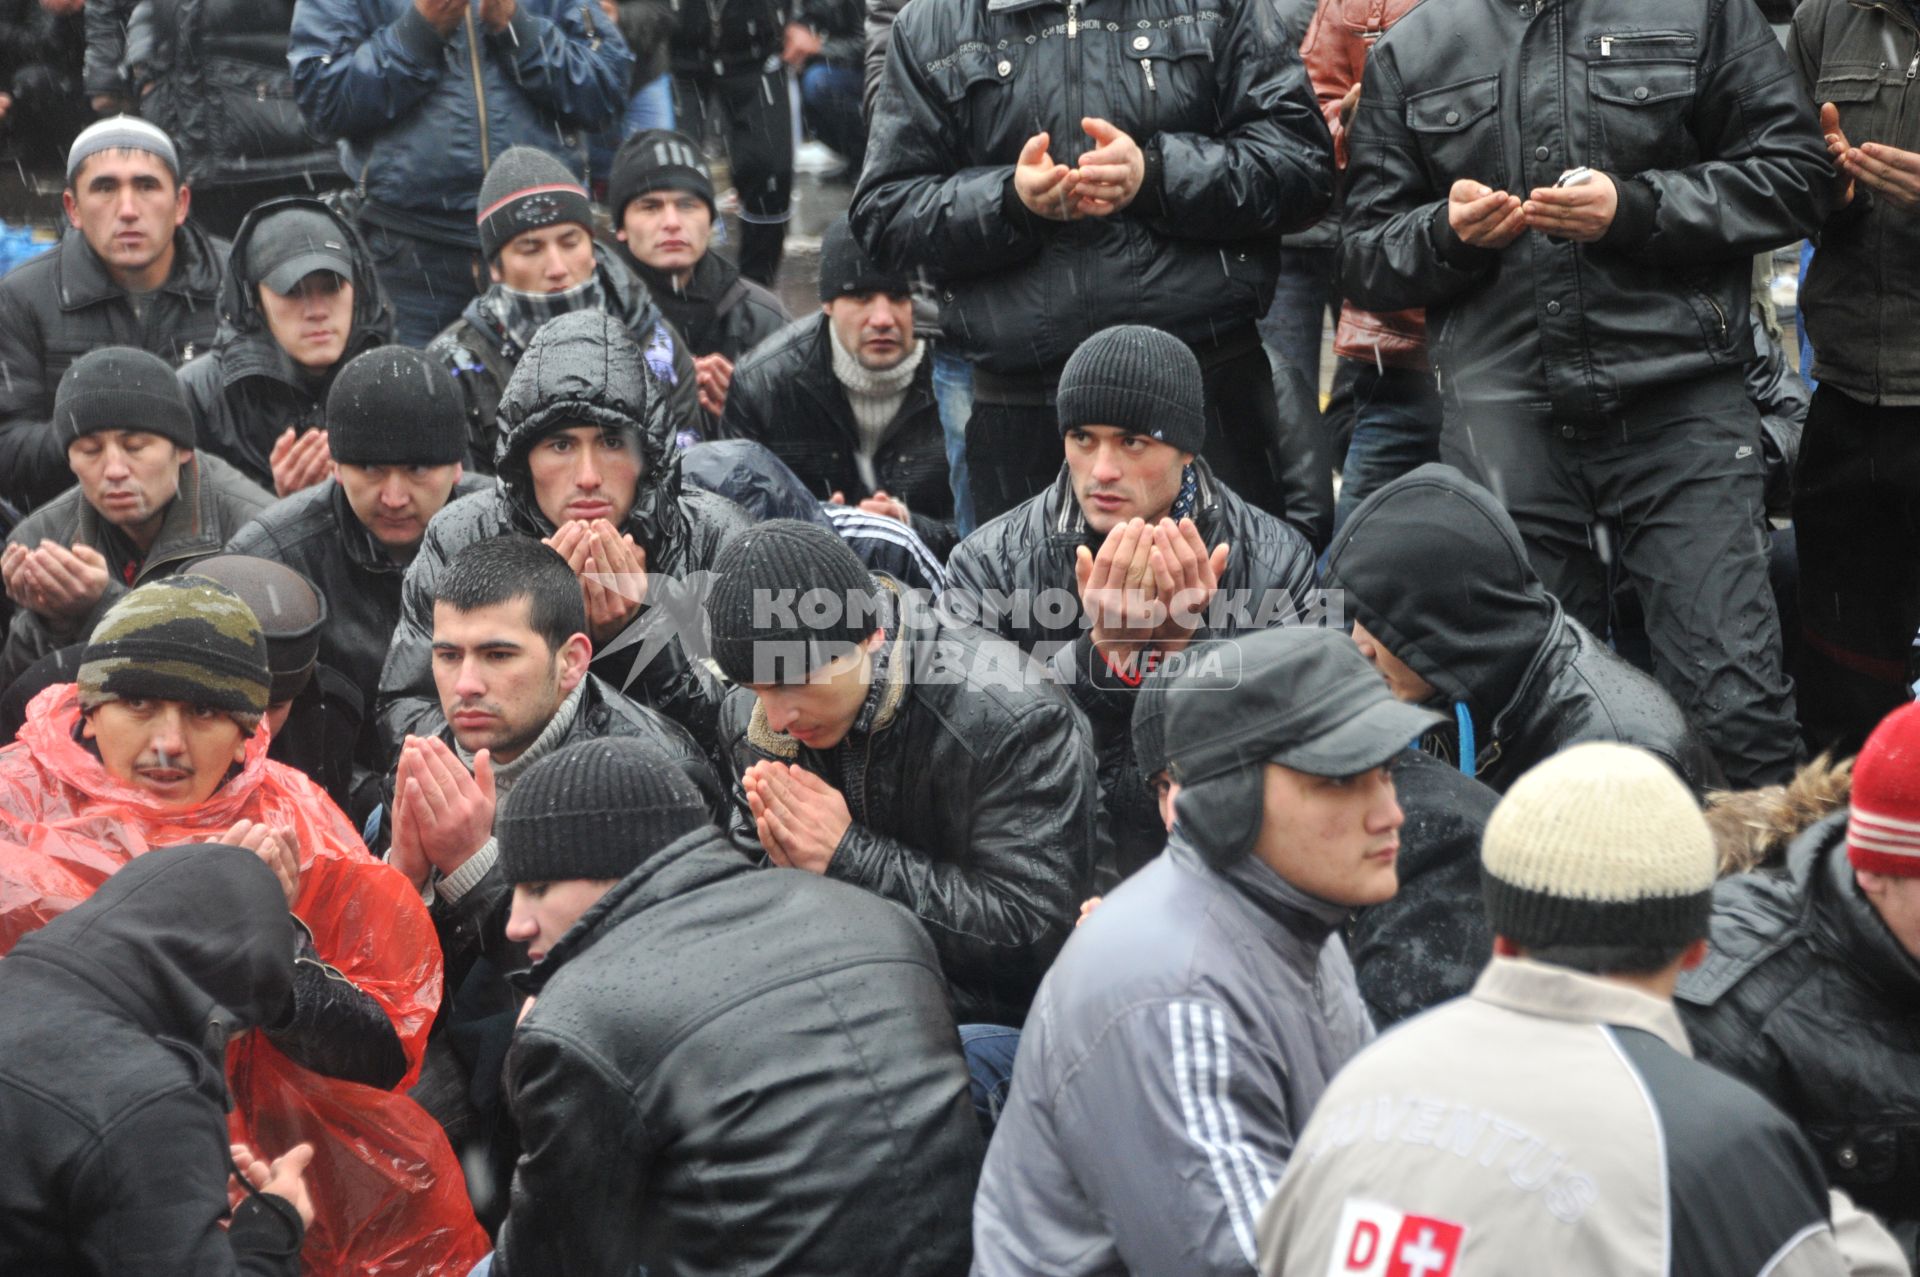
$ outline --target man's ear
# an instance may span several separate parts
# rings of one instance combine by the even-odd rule
[[[886,641],[885,631],[881,629],[876,629],[862,641],[861,648],[864,652],[871,654],[879,651]]]
[[[503,282],[502,274],[497,263],[497,258],[489,259],[489,272],[492,282],[497,283]]]
[[[93,711],[85,711],[81,716],[81,724],[82,738],[90,740],[97,739],[97,734],[95,728]]]
[[[175,220],[176,227],[184,223],[189,215],[191,200],[191,193],[190,188],[183,184],[178,187]]]
[[[77,201],[73,189],[69,187],[62,190],[62,205],[71,226],[78,229],[81,224],[78,214]]]
[[[1679,958],[1681,971],[1693,971],[1704,963],[1709,955],[1709,942],[1703,938],[1691,943]]]
[[[560,660],[560,688],[563,694],[570,694],[587,674],[592,656],[592,642],[589,636],[583,633],[575,633],[568,638],[557,654]]]
[[[1493,952],[1494,956],[1506,958],[1517,958],[1522,956],[1522,950],[1516,943],[1504,936],[1496,934],[1493,938]]]

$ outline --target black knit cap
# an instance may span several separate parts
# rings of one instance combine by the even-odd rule
[[[438,361],[410,347],[391,345],[374,348],[352,359],[335,376],[326,404],[329,453],[336,462],[354,465],[449,465],[465,459],[468,441],[468,423],[449,371]]]
[[[830,224],[822,236],[819,282],[819,295],[822,302],[830,302],[843,295],[876,292],[905,297],[910,291],[910,282],[904,274],[886,272],[866,253],[854,236],[847,218],[843,215]]]
[[[589,194],[574,175],[560,160],[533,147],[515,146],[502,153],[490,166],[479,192],[477,219],[483,255],[492,260],[506,244],[522,233],[560,223],[575,222],[591,231],[593,224]]]
[[[710,823],[710,816],[697,789],[673,759],[659,747],[634,737],[606,737],[575,742],[535,762],[512,788],[502,803],[494,824],[500,870],[509,883],[621,879],[671,842]]]
[[[732,540],[713,566],[718,580],[707,601],[713,656],[729,679],[740,684],[799,683],[826,662],[845,655],[879,627],[877,590],[865,566],[841,538],[831,530],[795,520],[774,520],[756,526]]]
[[[1186,453],[1199,453],[1205,441],[1204,388],[1198,360],[1186,345],[1165,332],[1138,324],[1109,327],[1087,338],[1071,356],[1062,371],[1057,394],[1058,425],[1062,434],[1080,426],[1109,426],[1162,442]]]
[[[672,130],[654,129],[630,135],[621,145],[612,162],[608,190],[614,223],[622,223],[627,205],[639,196],[661,190],[688,191],[703,199],[712,215],[717,217],[713,183],[697,142],[686,134]]]
[[[163,436],[182,448],[195,447],[195,431],[185,395],[172,367],[150,352],[132,347],[109,347],[85,353],[68,368],[55,393],[53,424],[63,449],[85,434],[111,430],[138,431]]]
[[[249,555],[223,554],[200,560],[192,566],[192,574],[222,585],[238,596],[254,614],[266,639],[270,672],[269,704],[284,704],[300,694],[309,683],[317,663],[320,631],[329,614],[325,598],[304,575],[281,563]]]

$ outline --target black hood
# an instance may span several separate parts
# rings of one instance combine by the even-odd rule
[[[257,282],[245,270],[248,246],[262,217],[294,207],[324,214],[339,230],[352,258],[354,298],[353,329],[334,371],[363,351],[393,341],[393,309],[375,272],[370,252],[352,224],[320,200],[301,197],[285,197],[264,202],[247,213],[232,242],[218,304],[220,323],[215,339],[227,385],[249,376],[268,376],[296,385],[299,375],[295,366],[273,339],[258,303]]]
[[[90,897],[20,941],[11,954],[57,966],[93,986],[151,1032],[199,1045],[207,1044],[209,1023],[218,1015],[230,1033],[283,1021],[292,996],[296,927],[277,878],[254,853],[229,845],[199,845],[156,850],[137,857],[109,877]]]
[[[680,535],[683,518],[678,508],[681,487],[680,464],[668,420],[666,391],[650,371],[644,352],[622,320],[604,310],[590,309],[559,316],[541,327],[504,389],[499,408],[495,466],[500,488],[517,522],[545,537],[555,530],[535,499],[526,458],[535,443],[554,430],[582,426],[635,432],[644,462],[633,508],[623,528],[651,553]]]
[[[1536,654],[1555,629],[1560,610],[1531,567],[1516,526],[1492,494],[1449,466],[1427,463],[1364,500],[1335,537],[1322,582],[1326,589],[1344,591],[1346,611],[1451,702],[1466,701],[1477,722],[1490,725],[1518,691]]]
[[[682,475],[688,484],[727,498],[745,509],[757,522],[774,519],[800,520],[832,529],[832,522],[821,509],[819,500],[778,456],[758,441],[736,439],[697,443],[681,454]]]

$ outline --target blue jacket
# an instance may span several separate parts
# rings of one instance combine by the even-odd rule
[[[446,40],[405,0],[302,0],[295,10],[289,49],[296,99],[311,129],[338,140],[343,168],[373,204],[421,218],[464,243],[479,244],[474,219],[480,183],[492,159],[513,145],[537,146],[584,172],[584,134],[609,122],[624,105],[634,57],[597,4],[559,0],[521,0],[509,27],[496,35],[484,29],[473,10]]]

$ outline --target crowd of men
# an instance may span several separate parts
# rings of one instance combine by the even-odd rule
[[[0,118],[19,154],[64,170],[62,239],[0,280],[0,1131],[0,1271],[69,1273],[696,1274],[1910,1274],[1920,1257],[1920,485],[1920,109],[1920,2],[1718,0],[875,0],[843,6],[631,0],[0,0]],[[852,206],[820,239],[817,310],[794,318],[777,292],[795,167],[789,75],[807,128],[845,159]],[[1756,261],[1806,241],[1799,369],[1755,291]],[[1338,309],[1328,410],[1287,341]]]

